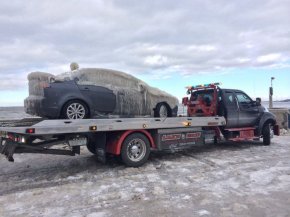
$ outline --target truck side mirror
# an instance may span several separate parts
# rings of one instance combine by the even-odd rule
[[[189,105],[188,104],[188,97],[184,97],[183,99],[182,97],[182,104],[185,106]]]
[[[259,106],[261,105],[261,98],[257,97],[259,98],[256,98],[256,105]]]

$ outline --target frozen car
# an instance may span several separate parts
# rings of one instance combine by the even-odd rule
[[[63,118],[66,119],[81,119],[99,117],[101,116],[106,117],[110,115],[116,115],[120,117],[135,117],[139,116],[170,117],[177,115],[178,98],[156,88],[151,87],[141,80],[123,72],[105,69],[88,68],[76,70],[56,76],[48,73],[38,72],[33,72],[28,75],[29,85],[29,96],[24,100],[25,111],[30,114],[53,119]]]

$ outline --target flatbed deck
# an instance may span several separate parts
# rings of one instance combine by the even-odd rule
[[[0,121],[0,131],[5,132],[21,134],[30,134],[26,132],[28,128],[34,128],[34,135],[51,135],[73,133],[82,133],[94,131],[99,132],[116,131],[125,130],[152,129],[161,129],[189,127],[221,126],[225,125],[225,118],[216,116],[217,117],[182,117],[160,118],[130,118],[108,119],[94,119],[72,120],[58,120],[28,119],[9,121]]]

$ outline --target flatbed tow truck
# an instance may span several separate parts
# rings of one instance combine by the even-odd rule
[[[275,118],[270,112],[259,110],[260,105],[258,100],[254,102],[250,100],[245,108],[250,113],[245,116],[246,122],[242,119],[244,110],[239,105],[240,94],[244,92],[233,90],[223,90],[219,88],[217,83],[204,85],[192,86],[188,88],[187,93],[191,96],[183,98],[183,105],[187,106],[187,117],[156,118],[128,118],[106,119],[58,120],[47,120],[36,118],[6,121],[0,121],[0,153],[6,156],[9,161],[14,161],[13,157],[14,153],[40,153],[45,154],[68,155],[80,154],[80,146],[86,146],[90,152],[96,155],[98,160],[105,163],[108,154],[122,157],[122,161],[128,166],[137,167],[143,165],[147,160],[151,151],[164,151],[173,152],[181,150],[185,150],[198,145],[203,145],[209,140],[215,143],[223,139],[232,141],[253,140],[262,137],[264,145],[269,145],[272,131],[277,135],[279,130],[276,124]],[[52,147],[60,144],[65,144],[68,149]],[[235,105],[230,105],[227,99],[232,101]],[[250,118],[255,116],[255,120]]]

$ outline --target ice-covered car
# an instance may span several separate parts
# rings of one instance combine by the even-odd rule
[[[55,119],[61,118],[68,119],[77,119],[92,118],[100,116],[116,115],[120,117],[136,117],[140,116],[169,117],[177,115],[178,103],[177,98],[161,90],[150,86],[144,82],[126,73],[107,69],[91,68],[84,68],[61,74],[58,77],[48,73],[38,72],[33,72],[28,75],[29,85],[29,96],[24,100],[25,111],[29,114]]]

